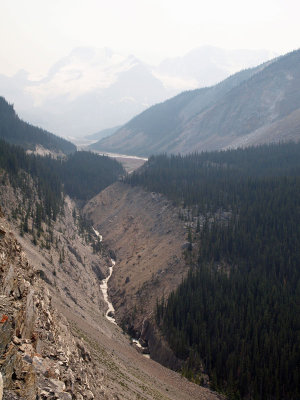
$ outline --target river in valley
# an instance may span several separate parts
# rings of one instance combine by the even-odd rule
[[[111,258],[110,260],[112,265],[109,268],[109,272],[108,276],[104,279],[102,281],[100,285],[100,288],[102,292],[103,296],[108,308],[106,312],[106,318],[111,322],[115,324],[116,324],[114,316],[115,311],[113,306],[108,297],[108,282],[113,272],[113,269],[115,265],[115,261]],[[100,242],[102,242],[102,236],[93,226],[93,230],[97,237],[99,238]]]

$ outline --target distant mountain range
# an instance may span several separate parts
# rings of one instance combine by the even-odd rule
[[[200,88],[210,86],[222,81],[229,76],[244,69],[254,67],[268,60],[275,58],[278,54],[264,50],[227,50],[209,46],[204,46],[192,50],[182,57],[169,58],[163,61],[154,71],[155,75],[164,82],[167,87],[172,87],[173,84],[176,90],[186,90]],[[182,83],[180,87],[180,80]]]
[[[193,50],[184,56],[165,60],[159,66],[155,67],[146,64],[132,55],[124,56],[107,49],[81,48],[74,49],[70,54],[53,65],[46,76],[39,80],[33,80],[26,71],[20,71],[15,75],[11,77],[0,75],[0,94],[16,106],[21,117],[31,123],[42,127],[61,136],[68,137],[83,137],[113,126],[122,125],[141,112],[154,104],[161,102],[185,90],[193,89],[214,84],[242,69],[252,67],[272,58],[274,54],[264,50],[257,51],[249,50],[225,50],[206,46]]]
[[[242,71],[213,86],[196,90],[184,92],[171,99],[150,108],[131,120],[110,137],[105,138],[94,144],[92,148],[103,151],[144,156],[163,152],[172,153],[186,153],[194,151],[220,149],[265,143],[292,140],[300,140],[300,49],[254,68]]]

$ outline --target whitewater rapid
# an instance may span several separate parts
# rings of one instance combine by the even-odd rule
[[[97,237],[99,238],[100,242],[102,242],[102,236],[93,226],[92,228]]]
[[[112,304],[109,300],[108,295],[108,282],[112,275],[114,266],[115,266],[115,260],[111,258],[111,264],[112,264],[109,268],[109,274],[106,278],[102,280],[102,283],[100,284],[100,288],[102,292],[103,296],[108,308],[105,315],[108,320],[116,325],[118,325],[117,324],[114,317],[115,311],[115,310]],[[139,340],[131,338],[132,343],[133,343],[142,350],[143,348],[144,347],[140,344]],[[102,236],[93,226],[93,230],[97,237],[99,238],[100,242],[102,242]],[[148,354],[143,354],[143,356],[150,359],[150,355]]]
[[[100,288],[102,292],[103,296],[108,308],[105,315],[108,320],[113,323],[116,324],[116,322],[114,316],[115,311],[113,306],[111,302],[109,301],[108,292],[108,282],[112,275],[114,266],[115,266],[115,260],[111,258],[110,260],[112,265],[109,268],[109,275],[104,279],[103,279],[101,285],[100,283]],[[93,226],[93,230],[97,237],[99,238],[100,242],[102,242],[102,236]]]
[[[103,279],[101,284],[100,285],[101,290],[105,301],[108,307],[108,308],[105,315],[108,320],[113,323],[116,324],[114,316],[115,311],[113,306],[108,297],[108,282],[111,277],[112,273],[113,273],[113,269],[115,265],[115,260],[111,259],[112,266],[109,267],[109,275],[104,279]]]

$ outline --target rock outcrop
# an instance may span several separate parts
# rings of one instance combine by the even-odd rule
[[[28,400],[39,399],[89,399],[100,393],[101,389],[99,385],[101,380],[93,366],[93,362],[90,355],[82,341],[74,336],[67,320],[56,312],[52,305],[51,297],[44,283],[30,264],[22,248],[15,238],[6,222],[1,218],[1,230],[5,232],[0,241],[0,357],[1,377],[3,381],[3,399],[15,398]]]

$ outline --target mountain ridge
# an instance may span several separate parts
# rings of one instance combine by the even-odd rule
[[[281,122],[293,112],[295,121],[291,125],[296,126],[300,116],[300,98],[299,93],[300,79],[298,66],[300,62],[300,49],[256,67],[237,73],[215,86],[182,93],[163,103],[153,106],[127,123],[113,135],[91,146],[98,150],[147,156],[160,152],[172,153],[221,149],[232,146],[243,145],[241,138],[249,134],[247,144],[252,145],[267,142],[285,140],[285,131],[280,131],[273,137],[270,130],[268,136],[265,140],[262,132],[258,137],[254,132],[260,129],[268,130],[271,123]],[[288,137],[299,140],[299,130],[291,126]]]
[[[20,71],[10,77],[0,75],[0,91],[8,100],[16,105],[22,117],[34,124],[44,127],[50,131],[65,137],[84,136],[100,130],[123,124],[150,106],[167,99],[186,89],[193,89],[217,82],[239,69],[250,67],[269,59],[274,55],[266,51],[245,51],[248,56],[238,51],[230,68],[227,63],[234,51],[225,50],[207,47],[195,49],[196,58],[191,59],[189,53],[178,60],[174,59],[167,61],[172,64],[168,67],[163,63],[158,66],[153,66],[146,63],[132,55],[126,56],[115,52],[109,49],[81,48],[75,49],[68,55],[59,60],[50,68],[48,74],[36,81],[25,71]],[[173,64],[179,63],[184,68],[172,68]],[[209,56],[213,51],[214,57]]]

